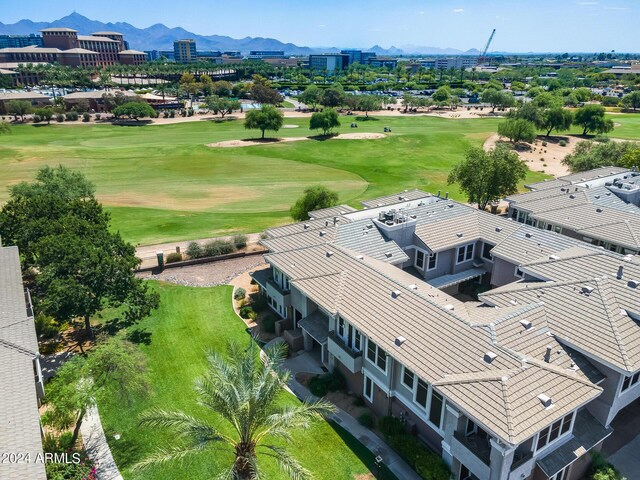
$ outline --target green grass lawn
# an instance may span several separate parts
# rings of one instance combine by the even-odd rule
[[[249,338],[243,322],[235,315],[231,307],[232,287],[193,288],[153,282],[153,286],[161,294],[161,308],[137,326],[151,334],[150,343],[139,347],[147,357],[153,393],[126,405],[120,404],[115,401],[99,404],[103,425],[116,461],[126,479],[150,479],[159,480],[188,479],[193,480],[214,478],[223,465],[229,465],[232,460],[232,453],[208,451],[192,458],[185,463],[172,463],[151,469],[141,474],[133,474],[130,470],[131,465],[143,458],[159,446],[171,447],[176,439],[155,430],[138,428],[137,420],[140,413],[152,407],[182,410],[195,415],[205,415],[209,412],[196,405],[192,386],[195,379],[204,373],[206,362],[204,355],[208,349],[223,350],[228,341],[248,342]],[[373,468],[373,455],[353,437],[339,427],[325,422],[318,422],[310,430],[294,432],[294,441],[289,448],[291,453],[319,479],[352,479],[356,475],[369,472]],[[265,461],[266,479],[284,479],[272,462]],[[281,402],[292,403],[299,400],[284,392]],[[115,433],[122,435],[118,441],[113,438]],[[392,476],[388,473],[384,478],[391,480]]]
[[[498,119],[455,120],[421,116],[417,117],[386,117],[359,123],[359,129],[349,129],[350,117],[343,117],[340,133],[381,132],[386,125],[393,130],[387,138],[372,140],[316,140],[236,148],[210,148],[205,144],[227,140],[255,137],[258,132],[245,130],[241,121],[210,122],[206,121],[136,127],[101,125],[51,126],[16,125],[11,134],[2,136],[0,152],[0,203],[7,199],[6,187],[19,181],[31,179],[41,166],[62,164],[80,170],[97,185],[97,196],[112,214],[113,227],[134,244],[149,244],[214,236],[240,232],[254,232],[289,221],[288,209],[306,186],[323,183],[338,191],[342,202],[357,206],[360,200],[411,188],[448,191],[453,199],[464,200],[457,188],[446,184],[446,178],[451,166],[462,159],[465,151],[471,145],[479,145],[496,130]],[[285,124],[299,128],[283,128],[277,136],[309,136],[308,118],[285,119]],[[526,179],[530,182],[540,180],[545,176],[533,171]]]

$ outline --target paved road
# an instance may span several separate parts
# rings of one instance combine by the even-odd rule
[[[209,241],[217,239],[224,240],[233,240],[235,235],[231,236],[219,237],[195,240],[183,241],[174,242],[154,245],[142,246],[136,248],[136,256],[142,260],[141,268],[157,266],[156,253],[161,250],[166,255],[176,251],[176,247],[180,247],[180,252],[185,252],[188,244],[194,241],[203,244]],[[247,234],[247,241],[248,245],[254,245],[259,242],[261,233]]]

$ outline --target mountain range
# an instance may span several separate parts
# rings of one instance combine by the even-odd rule
[[[116,31],[122,33],[132,49],[141,50],[173,50],[173,40],[188,38],[194,39],[199,51],[209,50],[220,51],[240,51],[245,54],[252,50],[282,50],[289,55],[308,55],[314,53],[328,53],[339,52],[340,48],[336,47],[315,47],[299,46],[292,43],[285,43],[273,38],[253,37],[246,37],[239,39],[218,35],[199,35],[188,31],[180,27],[171,28],[159,23],[146,28],[138,28],[126,22],[106,23],[90,19],[78,13],[74,12],[64,17],[50,22],[34,22],[28,19],[24,19],[12,24],[5,24],[0,21],[0,34],[17,35],[36,33],[45,28],[62,27],[72,28],[85,35],[98,31]],[[386,49],[378,45],[363,50],[374,52],[378,55],[409,55],[413,54],[428,55],[479,55],[479,50],[472,49],[465,52],[455,49],[408,45],[397,48],[393,46]]]

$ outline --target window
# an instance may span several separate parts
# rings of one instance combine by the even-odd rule
[[[364,397],[370,401],[373,401],[373,381],[368,376],[364,376]]]
[[[425,252],[417,249],[416,252],[415,266],[420,269],[424,270],[425,264]]]
[[[491,251],[493,247],[494,246],[490,244],[485,242],[483,243],[482,258],[486,260],[492,261],[492,258]]]
[[[516,219],[517,219],[518,215],[518,210],[514,208],[511,215],[511,218]]]
[[[623,381],[621,389],[621,393],[636,385],[640,379],[640,372],[636,372],[633,376],[626,376]]]
[[[558,420],[551,425],[540,432],[536,444],[536,451],[537,451],[545,447],[570,431],[574,416],[573,412]]]
[[[462,246],[458,248],[457,257],[457,264],[467,261],[471,260],[473,257],[474,248],[474,244],[467,244],[469,245]]]
[[[416,403],[426,409],[428,396],[428,392],[429,388],[427,383],[419,379],[418,379],[415,399]]]
[[[367,343],[367,358],[373,363],[386,374],[387,356],[386,352],[369,339]]]
[[[361,347],[362,339],[360,332],[356,329],[355,328],[355,333],[354,340],[353,349],[357,351],[361,351]]]
[[[520,267],[516,266],[514,272],[514,274],[516,277],[523,278],[524,274],[523,273],[519,268]]]
[[[432,270],[436,268],[437,264],[437,253],[433,253],[429,255],[429,259],[428,263],[427,270]]]
[[[413,390],[415,380],[415,376],[414,373],[409,370],[405,367],[403,367],[403,369],[402,384],[406,386],[408,388],[412,390]]]
[[[345,335],[345,322],[343,318],[339,316],[338,321],[338,336],[344,339]]]
[[[568,477],[569,466],[568,466],[563,469],[548,479],[551,480],[566,480]]]
[[[287,276],[283,275],[284,279],[284,290],[290,290],[290,280]]]
[[[442,420],[444,408],[444,400],[442,396],[438,393],[432,390],[431,401],[429,416],[429,420],[440,429],[442,426]]]

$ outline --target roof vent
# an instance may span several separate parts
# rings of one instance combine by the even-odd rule
[[[550,255],[549,258],[549,260],[559,260],[560,258],[559,256],[555,255]]]
[[[321,237],[326,235],[326,231],[320,231],[320,233],[319,233]]]
[[[628,287],[636,289],[640,284],[640,280],[630,280],[627,285],[628,285]]]
[[[447,304],[443,307],[447,310],[452,311],[455,309],[454,305],[450,304]]]
[[[363,260],[364,258],[364,256],[362,255],[358,255],[355,257],[359,260]]]
[[[399,290],[395,290],[393,291],[392,292],[392,298],[397,298],[401,295],[401,291]]]
[[[405,198],[406,197],[400,196],[399,195],[398,200],[403,201]]]
[[[415,214],[411,214],[410,217],[412,219],[416,219],[417,217],[417,215]]]
[[[483,358],[483,360],[487,363],[491,364],[497,357],[497,354],[491,351],[487,351],[489,352],[486,352]]]
[[[602,211],[602,208],[596,208],[596,212],[601,213],[602,213],[603,209]]]
[[[329,226],[329,221],[327,221],[329,220],[325,221],[325,226]]]
[[[532,322],[528,320],[521,320],[520,322],[525,329],[528,330],[532,327]]]
[[[526,238],[532,238],[533,234],[531,232],[527,232],[525,235]]]
[[[500,232],[502,231],[502,227],[496,227],[495,230],[496,232]]]
[[[334,253],[333,251],[327,251],[326,254],[327,257],[331,257]]]
[[[570,199],[575,199],[576,198],[575,195],[571,194],[569,196]]]
[[[385,252],[385,256],[388,258],[392,257],[393,253],[392,255],[392,252]]]
[[[595,195],[595,199],[599,199],[600,197],[600,195]]]
[[[594,288],[590,286],[582,286],[581,291],[583,294],[588,295],[594,290]]]
[[[413,290],[417,290],[418,288],[419,287],[415,284],[411,284],[407,287]]]
[[[446,206],[449,208],[453,208],[454,204],[451,203]]]
[[[464,234],[459,232],[455,234],[457,235],[456,236],[459,238],[461,238],[463,235]]]
[[[406,337],[405,339],[403,336],[400,336],[396,337],[394,342],[397,347],[399,347],[403,345],[406,341]]]
[[[622,279],[623,275],[623,271],[624,269],[623,265],[620,265],[617,272],[616,277],[618,280]]]
[[[540,394],[537,398],[541,401],[542,405],[546,408],[550,408],[552,405],[552,398],[544,394]]]
[[[518,303],[516,299],[512,299],[511,301],[510,299],[510,303],[513,305],[517,305]]]
[[[371,229],[373,228],[373,224],[367,224],[366,227],[367,229]]]
[[[544,361],[547,363],[550,363],[551,359],[552,348],[553,347],[548,345],[546,348],[546,352],[544,357]]]
[[[309,224],[304,224],[304,229],[307,229],[311,226]]]

